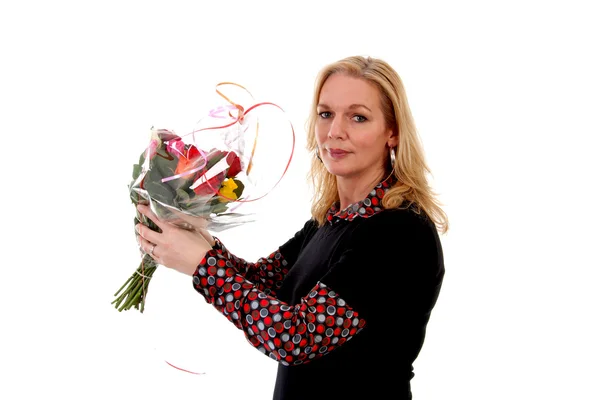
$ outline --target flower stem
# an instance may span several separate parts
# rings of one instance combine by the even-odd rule
[[[152,276],[157,267],[156,261],[149,255],[145,253],[137,269],[117,291],[114,295],[115,299],[111,302],[119,312],[124,310],[128,310],[133,307],[144,313],[145,296]],[[136,215],[134,218],[134,224],[142,223],[154,231],[161,232],[160,228],[149,219],[136,210]],[[140,199],[135,199],[134,204],[138,203]]]

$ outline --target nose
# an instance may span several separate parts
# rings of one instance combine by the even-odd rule
[[[345,137],[346,131],[345,133],[345,128],[342,117],[335,116],[332,120],[329,128],[328,137],[334,139],[339,139]]]

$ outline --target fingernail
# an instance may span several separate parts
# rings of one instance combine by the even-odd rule
[[[135,230],[138,234],[140,233],[140,229],[139,224],[136,224],[135,226]]]

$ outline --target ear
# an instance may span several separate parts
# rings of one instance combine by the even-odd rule
[[[395,133],[394,132],[393,130],[389,130],[388,132],[389,138],[387,142],[387,143],[390,148],[394,148],[398,145],[399,141],[399,135]]]

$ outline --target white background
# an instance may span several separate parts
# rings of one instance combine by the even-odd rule
[[[308,190],[304,180],[309,158],[304,149],[304,130],[315,74],[324,64],[352,54],[379,56],[392,64],[402,76],[433,174],[432,181],[450,217],[450,232],[442,237],[448,274],[412,379],[416,400],[599,399],[598,257],[598,138],[600,134],[599,14],[592,1],[397,1],[359,1],[252,2],[108,1],[3,2],[0,8],[0,118],[2,133],[2,221],[0,297],[0,399],[143,399],[270,399],[276,365],[245,342],[244,336],[194,293],[190,279],[168,270],[157,271],[143,316],[133,311],[118,313],[110,304],[114,292],[136,267],[139,259],[132,227],[133,210],[126,191],[132,166],[148,138],[148,126],[188,127],[208,108],[216,82],[233,81],[248,87],[256,97],[282,105],[296,128],[298,142],[292,165],[282,184],[262,203],[270,211],[257,223],[220,236],[236,254],[252,260],[269,253],[299,229],[309,214]],[[198,377],[169,367],[163,360],[206,373]]]

